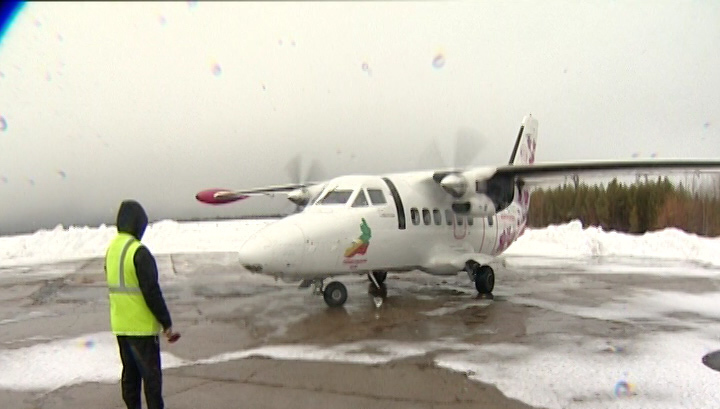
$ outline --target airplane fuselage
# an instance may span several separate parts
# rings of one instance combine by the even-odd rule
[[[390,271],[394,272],[420,270],[436,275],[457,274],[468,255],[492,257],[501,254],[524,230],[527,219],[527,212],[518,200],[493,216],[479,218],[457,214],[451,210],[452,198],[435,183],[427,183],[428,172],[409,172],[380,176],[345,176],[331,180],[317,199],[301,212],[287,217],[269,225],[250,237],[240,250],[240,261],[248,270],[277,277],[287,281],[297,281],[345,274],[378,271]]]

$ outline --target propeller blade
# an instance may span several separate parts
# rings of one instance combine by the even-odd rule
[[[301,183],[301,158],[300,154],[299,154],[290,159],[285,168],[289,177],[291,182],[297,184]]]
[[[312,181],[320,181],[325,179],[325,173],[323,168],[318,160],[313,160],[307,173],[307,177],[300,183],[304,183]]]
[[[248,198],[248,195],[239,195],[227,189],[208,189],[200,192],[196,194],[196,200],[197,200],[203,203],[215,205],[230,203]]]
[[[456,133],[455,153],[452,166],[456,168],[465,168],[470,166],[475,158],[479,153],[483,144],[483,139],[480,133],[470,128],[462,128]]]
[[[447,163],[443,158],[441,153],[439,147],[437,140],[433,138],[430,143],[424,151],[420,154],[418,166],[422,169],[431,168],[444,168],[448,167]]]

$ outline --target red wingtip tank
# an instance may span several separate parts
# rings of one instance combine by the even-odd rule
[[[221,193],[231,193],[231,191],[227,189],[206,189],[196,194],[196,200],[206,204],[216,205],[225,204],[245,199],[249,197],[248,195],[231,196],[228,197],[216,196],[216,194]]]

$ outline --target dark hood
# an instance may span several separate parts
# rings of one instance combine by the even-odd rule
[[[129,233],[139,240],[141,239],[147,226],[148,220],[147,214],[141,205],[137,201],[131,200],[126,200],[121,203],[118,213],[116,225],[118,232]]]

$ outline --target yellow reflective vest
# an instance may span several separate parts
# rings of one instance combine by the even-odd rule
[[[109,246],[106,254],[105,263],[106,276],[109,293],[111,331],[116,335],[144,336],[160,334],[161,326],[147,305],[140,289],[133,260],[136,251],[142,243],[130,234],[121,232],[113,240]]]

